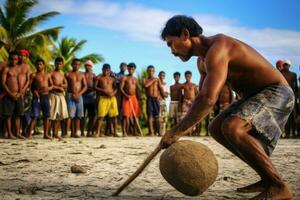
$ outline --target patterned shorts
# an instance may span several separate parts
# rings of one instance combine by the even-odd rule
[[[252,124],[256,128],[250,133],[261,142],[267,154],[270,156],[274,149],[279,138],[283,131],[288,118],[294,107],[295,98],[293,92],[291,88],[287,86],[277,85],[271,85],[250,98],[237,101],[232,104],[225,110],[219,114],[225,117],[232,116],[236,116],[247,121]]]

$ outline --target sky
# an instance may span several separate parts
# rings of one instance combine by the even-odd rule
[[[112,67],[113,71],[118,72],[120,62],[135,62],[139,71],[151,64],[155,66],[157,73],[162,70],[167,73],[167,84],[173,83],[172,75],[176,70],[183,74],[187,69],[193,72],[193,82],[198,83],[199,79],[196,64],[196,57],[187,62],[183,62],[173,56],[164,41],[160,40],[160,32],[169,18],[177,14],[183,14],[194,17],[204,30],[203,34],[207,36],[223,33],[248,43],[264,56],[273,66],[278,59],[290,59],[292,63],[291,70],[299,75],[300,55],[300,2],[296,0],[266,0],[262,1],[254,0],[245,0],[241,1],[231,0],[165,0],[161,1],[155,0],[66,0],[39,0],[39,4],[33,9],[31,15],[36,15],[50,11],[57,11],[61,13],[38,28],[48,28],[56,26],[65,26],[59,37],[67,36],[80,40],[88,40],[83,50],[76,56],[80,57],[90,53],[100,53],[105,59],[105,63],[109,63]],[[101,72],[102,63],[96,65],[94,69],[97,74]]]

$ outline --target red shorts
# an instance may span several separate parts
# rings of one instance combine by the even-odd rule
[[[138,101],[135,95],[133,96],[129,96],[129,99],[123,97],[122,104],[122,115],[126,117],[131,117],[135,115],[136,117],[140,116],[141,112]]]

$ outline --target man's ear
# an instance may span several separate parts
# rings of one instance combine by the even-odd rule
[[[186,40],[190,38],[190,34],[188,30],[185,28],[183,28],[180,36],[181,39]]]

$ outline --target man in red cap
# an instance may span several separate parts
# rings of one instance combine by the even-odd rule
[[[24,115],[22,118],[22,132],[23,136],[26,136],[26,130],[30,122],[31,118],[31,108],[32,98],[32,94],[29,88],[31,83],[30,77],[32,73],[32,72],[27,60],[28,60],[30,54],[28,50],[24,49],[23,49],[19,51],[19,62],[20,74],[19,78],[20,84],[22,87],[21,92],[24,97]]]
[[[282,60],[278,60],[276,63],[276,68],[281,72],[283,68],[283,61]]]

